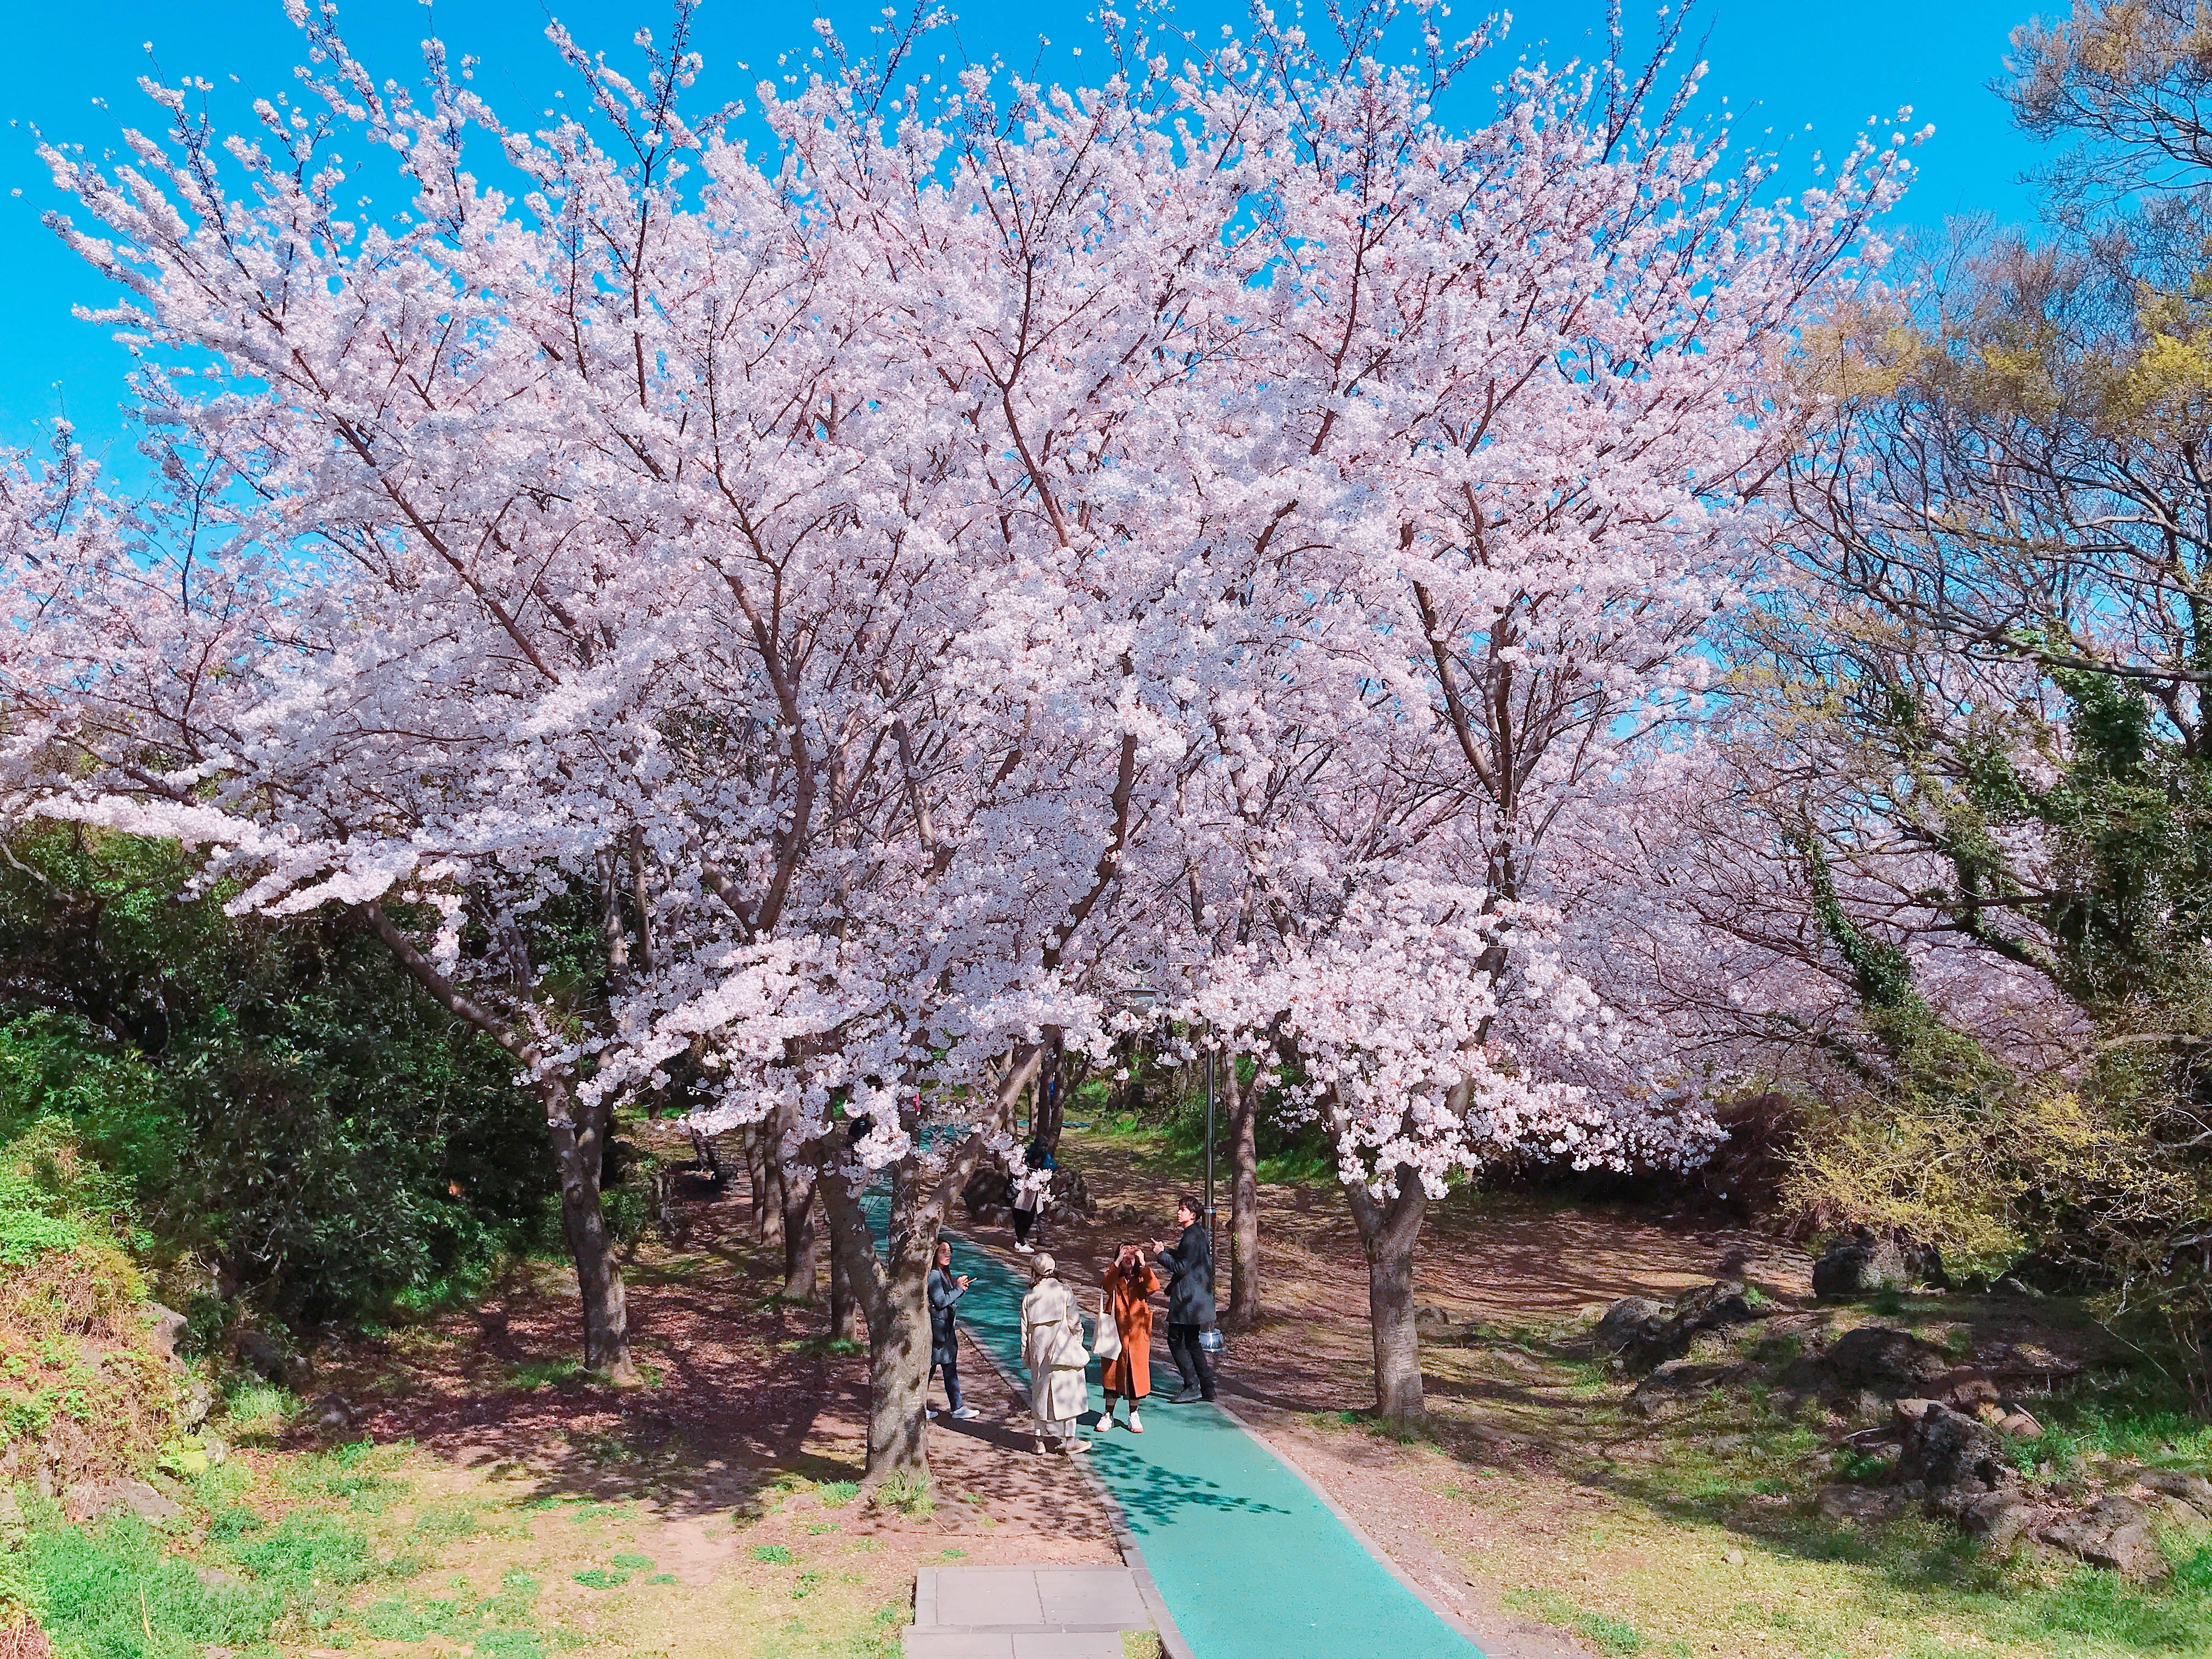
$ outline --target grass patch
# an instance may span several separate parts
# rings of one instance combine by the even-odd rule
[[[507,1385],[528,1392],[548,1387],[607,1384],[611,1380],[606,1372],[585,1368],[578,1359],[570,1358],[556,1360],[535,1360],[519,1363],[510,1370]]]
[[[287,1611],[283,1591],[274,1585],[204,1583],[188,1563],[166,1554],[160,1536],[136,1516],[125,1516],[94,1529],[50,1524],[34,1527],[11,1565],[15,1577],[25,1585],[58,1653],[108,1659],[198,1659],[203,1647],[265,1642]]]
[[[1507,1607],[1528,1613],[1547,1623],[1576,1632],[1609,1659],[1624,1659],[1646,1651],[1646,1639],[1635,1627],[1607,1613],[1582,1610],[1558,1592],[1546,1589],[1520,1589],[1508,1592],[1503,1599]]]
[[[594,1567],[572,1575],[572,1582],[593,1589],[616,1589],[629,1581],[629,1573],[605,1568]]]
[[[874,1489],[872,1501],[877,1507],[895,1510],[912,1519],[921,1520],[934,1516],[934,1499],[927,1476],[915,1478],[899,1472],[883,1480]]]
[[[229,1427],[237,1434],[272,1434],[281,1430],[302,1408],[301,1400],[289,1389],[276,1384],[255,1380],[235,1382],[226,1390],[222,1409]]]
[[[788,1547],[778,1544],[766,1544],[754,1547],[751,1552],[752,1559],[758,1562],[774,1565],[792,1565],[795,1560]]]

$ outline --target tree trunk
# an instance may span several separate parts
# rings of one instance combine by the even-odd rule
[[[772,1202],[765,1146],[767,1138],[765,1126],[752,1123],[741,1130],[741,1146],[751,1206],[750,1220],[755,1240],[766,1244],[769,1224],[768,1218]]]
[[[1220,1056],[1222,1088],[1226,1091],[1230,1123],[1231,1220],[1231,1309],[1225,1324],[1237,1330],[1250,1330],[1261,1312],[1261,1276],[1256,1159],[1256,1115],[1259,1094],[1256,1077],[1251,1089],[1240,1086],[1236,1054],[1230,1053]]]
[[[781,1150],[781,1130],[779,1120],[772,1118],[762,1125],[764,1202],[760,1212],[760,1241],[765,1248],[781,1249],[785,1243],[785,1221],[787,1207],[787,1182]]]
[[[485,1034],[517,1059],[535,1080],[546,1112],[552,1156],[560,1191],[563,1230],[576,1270],[581,1305],[585,1364],[627,1384],[636,1377],[627,1345],[626,1295],[601,1201],[600,1178],[608,1112],[604,1106],[586,1109],[576,1100],[565,1077],[551,1070],[539,1071],[540,1052],[526,1032],[485,1007],[437,969],[389,918],[380,903],[362,904],[360,914],[406,971],[447,1011]]]
[[[1370,1329],[1374,1359],[1375,1410],[1384,1426],[1402,1432],[1416,1427],[1425,1414],[1413,1296],[1413,1253],[1425,1212],[1426,1194],[1413,1170],[1401,1164],[1396,1171],[1397,1194],[1386,1201],[1378,1200],[1357,1182],[1345,1187],[1368,1265]]]
[[[780,1294],[787,1301],[811,1304],[819,1300],[822,1258],[822,1237],[815,1220],[817,1178],[811,1170],[787,1164],[783,1169],[782,1232],[786,1278]]]
[[[908,1170],[895,1170],[890,1237],[880,1250],[854,1188],[838,1173],[824,1174],[820,1183],[830,1216],[832,1245],[866,1322],[869,1349],[870,1391],[866,1484],[871,1487],[894,1475],[917,1485],[928,1480],[923,1413],[930,1363],[931,1341],[927,1303],[927,1278],[942,1212],[943,1196],[917,1193]],[[962,1170],[972,1173],[975,1156],[959,1160]]]
[[[834,1241],[830,1254],[830,1334],[833,1340],[854,1340],[854,1322],[859,1308],[852,1286],[843,1253],[835,1249]]]
[[[563,1231],[575,1267],[581,1305],[584,1365],[625,1384],[635,1381],[635,1367],[628,1350],[625,1289],[601,1202],[600,1180],[607,1116],[605,1107],[586,1108],[571,1101],[567,1110],[549,1099],[553,1157],[560,1188]]]

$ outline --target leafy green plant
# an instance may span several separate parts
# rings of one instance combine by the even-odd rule
[[[881,1480],[873,1489],[872,1502],[878,1507],[891,1510],[914,1519],[925,1519],[934,1513],[934,1498],[927,1476],[915,1477],[899,1471]]]
[[[752,1559],[758,1562],[775,1565],[793,1565],[794,1558],[787,1547],[779,1544],[767,1544],[754,1547],[751,1552]]]

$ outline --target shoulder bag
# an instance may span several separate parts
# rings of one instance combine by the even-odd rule
[[[1100,1313],[1096,1323],[1093,1352],[1102,1361],[1121,1358],[1123,1346],[1110,1293],[1102,1291]]]

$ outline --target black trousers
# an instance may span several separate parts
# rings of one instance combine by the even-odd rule
[[[1215,1375],[1212,1355],[1200,1345],[1201,1326],[1194,1323],[1170,1322],[1168,1328],[1170,1353],[1185,1389],[1197,1389],[1204,1400],[1212,1401],[1215,1396]]]
[[[1018,1243],[1026,1243],[1036,1216],[1036,1211],[1017,1208],[1012,1211],[1012,1225]]]

